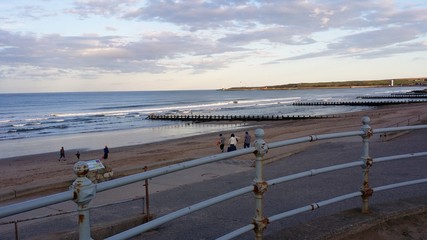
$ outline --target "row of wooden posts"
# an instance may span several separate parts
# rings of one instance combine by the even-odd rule
[[[377,106],[388,105],[401,104],[416,103],[420,103],[427,102],[427,98],[425,99],[417,99],[397,100],[393,100],[371,101],[332,101],[311,101],[303,102],[305,101],[297,102],[293,103],[293,105],[300,106],[304,106],[325,105],[338,105],[359,106]]]
[[[308,119],[333,118],[337,116],[329,115],[316,116],[296,115],[196,115],[190,114],[186,115],[178,114],[149,114],[146,119],[155,120],[168,120],[191,121],[199,122],[208,121],[264,121],[285,120]],[[359,100],[351,101],[304,101],[294,102],[293,105],[298,106],[307,106],[338,105],[361,106],[376,106],[397,104],[420,103],[427,102],[427,94],[416,94],[412,95],[406,94],[401,95],[385,96],[369,96],[357,97],[360,98],[401,98],[403,96],[410,99],[401,100],[392,100],[370,101]],[[421,95],[425,99],[419,99]],[[416,99],[411,99],[412,98],[418,98]]]
[[[385,99],[402,98],[426,98],[427,100],[427,94],[393,94],[391,95],[387,95],[369,96],[359,96],[356,98],[363,99]]]
[[[221,121],[225,120],[232,121],[266,121],[285,120],[308,119],[332,118],[336,116],[331,115],[319,116],[290,115],[272,115],[268,116],[260,115],[262,116],[256,115],[179,115],[167,114],[163,115],[151,114],[146,118],[152,120],[168,120],[191,121]]]

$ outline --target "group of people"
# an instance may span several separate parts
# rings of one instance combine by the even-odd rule
[[[60,149],[60,156],[58,160],[59,161],[63,160],[64,162],[66,159],[65,154],[65,150],[63,146]],[[107,145],[106,144],[103,150],[103,155],[102,157],[103,159],[107,159],[109,154],[109,149]],[[80,153],[78,150],[76,154],[77,159],[80,159]]]
[[[234,135],[236,134],[232,133],[228,141],[228,146],[226,150],[228,152],[234,151],[237,150],[237,144],[239,141],[239,137],[238,137]],[[223,151],[224,153],[225,149],[226,140],[222,133],[218,135],[220,136],[219,137],[218,144],[222,153]],[[245,148],[249,148],[251,144],[251,136],[246,130],[243,144],[244,149]]]

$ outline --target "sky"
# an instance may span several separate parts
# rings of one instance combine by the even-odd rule
[[[216,1],[190,0],[180,1],[94,0],[57,1],[53,0],[0,0],[0,93],[53,92],[181,90],[194,90],[277,85],[292,83],[387,79],[413,77],[427,77],[427,0],[362,0],[352,1],[330,0],[315,1],[307,0],[248,0],[220,0]]]

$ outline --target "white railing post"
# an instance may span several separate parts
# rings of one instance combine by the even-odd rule
[[[263,232],[266,227],[268,223],[268,219],[263,216],[263,195],[267,188],[268,184],[264,179],[264,156],[268,151],[268,146],[264,140],[264,129],[255,129],[255,135],[256,139],[254,143],[256,150],[254,153],[256,155],[255,168],[256,172],[256,176],[254,180],[254,193],[256,209],[255,212],[255,216],[253,220],[255,235],[256,240],[263,240]]]
[[[79,237],[80,240],[92,240],[91,236],[90,227],[90,216],[89,209],[88,205],[94,197],[96,193],[96,185],[91,182],[85,175],[89,172],[89,168],[86,162],[80,161],[74,165],[74,171],[77,176],[77,178],[70,187],[74,192],[74,196],[73,201],[77,202],[78,208]]]
[[[369,211],[369,198],[372,196],[373,192],[372,188],[369,185],[369,170],[373,163],[373,161],[369,154],[369,140],[370,138],[373,134],[373,132],[369,124],[370,124],[370,118],[366,116],[362,118],[363,127],[362,125],[361,130],[365,133],[362,135],[363,143],[361,156],[361,160],[363,161],[362,169],[363,173],[363,183],[360,190],[361,190],[362,194],[362,213],[368,213]]]

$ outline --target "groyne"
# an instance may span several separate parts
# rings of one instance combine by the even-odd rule
[[[386,99],[403,98],[426,98],[427,100],[427,94],[391,94],[393,95],[388,95],[370,96],[359,96],[356,98],[363,99]]]
[[[313,116],[299,115],[179,115],[167,114],[163,115],[151,114],[145,119],[155,120],[159,120],[192,121],[200,122],[209,121],[272,121],[285,120],[308,119],[333,118],[336,116],[330,115]]]
[[[182,121],[204,122],[213,121],[270,121],[287,120],[310,119],[333,118],[338,116],[330,115],[311,116],[309,115],[207,115],[185,114],[150,114],[145,118],[151,120],[159,120]],[[295,106],[336,106],[340,105],[355,106],[371,106],[394,105],[398,104],[421,103],[427,102],[427,94],[399,94],[401,95],[373,96],[358,96],[359,100],[339,101],[298,101],[291,104]],[[385,100],[362,100],[365,99],[376,99],[376,98]],[[404,99],[398,99],[400,98],[406,98]]]
[[[330,105],[338,105],[359,106],[373,106],[392,105],[399,104],[418,103],[422,103],[427,102],[427,98],[425,99],[416,99],[396,100],[392,100],[370,101],[339,101],[311,101],[297,102],[293,103],[293,105],[298,106],[309,106]]]

